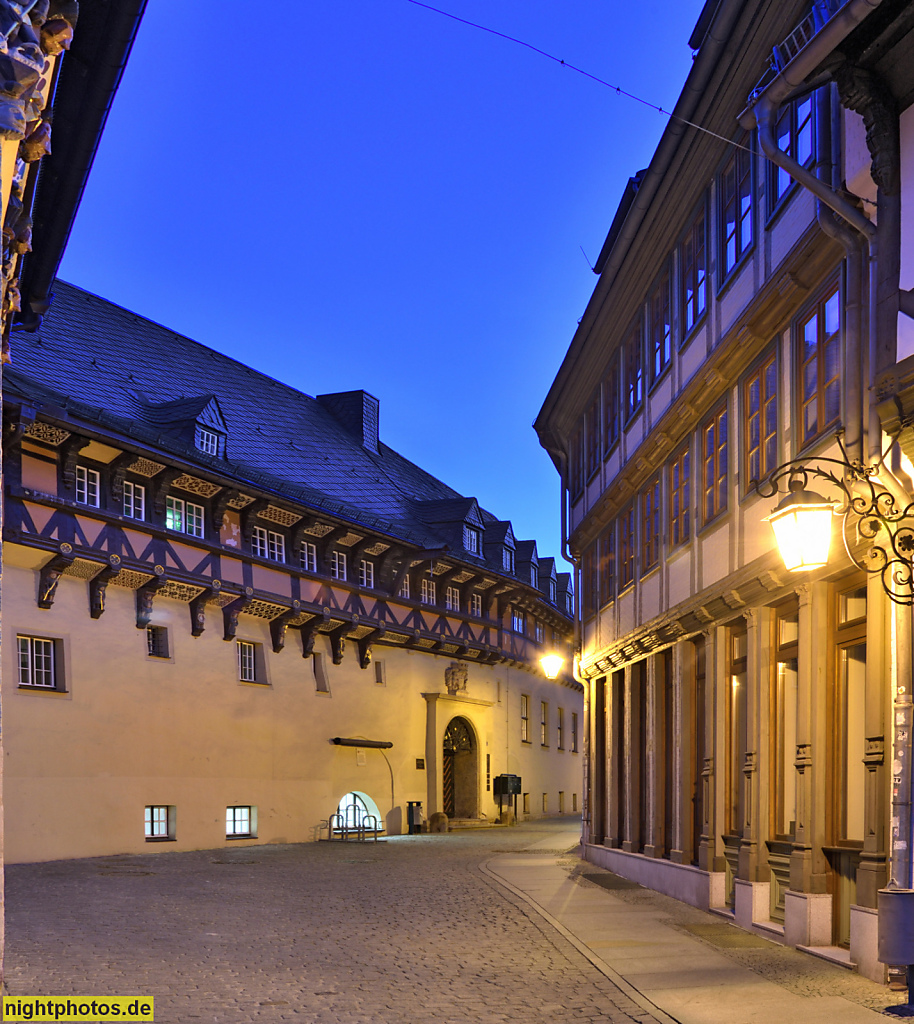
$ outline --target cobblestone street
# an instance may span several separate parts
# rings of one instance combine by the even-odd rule
[[[298,1020],[313,1022],[538,1022],[651,1020],[650,1016],[623,994],[554,929],[478,869],[487,858],[548,836],[548,826],[401,838],[376,845],[316,844],[108,858],[8,867],[7,984],[11,995],[153,994],[157,1023]]]

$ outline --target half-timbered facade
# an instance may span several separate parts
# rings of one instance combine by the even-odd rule
[[[4,578],[4,721],[7,757],[6,855],[15,861],[135,851],[162,840],[186,850],[234,842],[293,842],[314,839],[331,813],[375,814],[390,833],[405,830],[408,802],[421,802],[424,816],[493,820],[500,811],[493,780],[503,773],[520,776],[519,815],[575,813],[579,802],[581,688],[567,673],[547,682],[538,659],[554,649],[567,654],[571,628],[570,577],[471,498],[462,496],[385,446],[378,436],[378,401],[364,390],[311,397],[86,292],[58,281],[54,305],[39,334],[22,337],[6,377],[6,480]]]
[[[887,433],[911,422],[914,151],[912,5],[893,0],[768,3],[725,0],[706,4],[691,40],[696,57],[685,88],[649,167],[632,177],[598,262],[599,282],[535,426],[561,474],[570,550],[578,572],[577,647],[587,706],[587,765],[584,831],[586,858],[790,945],[808,947],[877,979],[886,974],[877,958],[878,896],[909,840],[899,831],[892,766],[909,752],[910,736],[892,736],[893,702],[907,700],[906,608],[894,609],[879,575],[866,576],[843,551],[837,528],[829,567],[798,576],[786,572],[766,519],[777,502],[758,494],[756,484],[790,459],[843,458],[837,433],[852,464],[876,464]],[[913,472],[899,449],[871,476],[902,507],[910,498]],[[847,549],[866,565],[851,528]],[[910,457],[909,425],[900,442]]]

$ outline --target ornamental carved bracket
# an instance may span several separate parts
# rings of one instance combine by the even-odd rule
[[[191,634],[195,637],[200,637],[205,630],[205,611],[207,603],[221,591],[221,580],[213,580],[209,587],[191,599],[189,603],[189,608],[191,623]]]
[[[112,578],[117,575],[121,568],[121,557],[116,554],[111,554],[108,559],[108,564],[90,580],[88,585],[89,593],[90,615],[93,619],[99,619],[104,612],[106,605],[106,594],[108,585]]]
[[[445,683],[448,694],[454,696],[461,692],[466,692],[468,673],[467,666],[458,662],[453,662],[445,670]]]
[[[70,494],[75,493],[76,479],[76,467],[80,452],[90,444],[90,439],[76,435],[72,435],[60,446],[61,481],[65,493]]]
[[[270,503],[266,498],[261,498],[256,500],[243,509],[240,516],[241,522],[241,532],[243,541],[250,545],[252,539],[254,526],[258,525],[257,520],[260,512],[265,510]]]
[[[863,116],[867,145],[872,160],[871,173],[873,180],[885,195],[897,195],[900,189],[898,170],[899,166],[899,139],[897,105],[890,90],[880,77],[870,70],[845,61],[835,69],[834,75],[842,105]]]
[[[166,501],[171,487],[175,480],[182,475],[182,471],[168,466],[154,477],[152,501],[154,512],[160,517],[166,514]]]
[[[64,541],[59,548],[59,553],[39,570],[38,607],[44,609],[50,609],[53,604],[59,579],[63,572],[73,561],[75,557],[72,546]]]
[[[148,581],[136,590],[136,629],[146,629],[150,624],[154,603],[154,599],[157,592],[164,587],[167,582],[164,578],[164,570],[162,566],[156,565],[153,570],[155,574],[153,578]]]
[[[223,639],[228,642],[234,640],[237,630],[238,617],[241,612],[253,599],[253,587],[245,587],[243,593],[233,601],[223,607],[223,622],[224,628]]]
[[[329,609],[325,608],[322,615],[313,617],[301,626],[300,629],[302,648],[302,658],[308,658],[313,654],[314,646],[319,627],[323,626],[329,623],[331,618]]]
[[[115,508],[121,509],[123,505],[124,486],[127,468],[136,461],[136,456],[132,453],[126,452],[118,456],[110,463],[108,468],[109,490],[111,500]]]
[[[301,610],[301,602],[294,599],[291,609],[273,619],[269,623],[273,652],[278,654],[283,650],[287,631],[290,620],[298,616]]]
[[[23,403],[16,415],[10,417],[6,425],[7,430],[4,442],[4,446],[7,452],[18,446],[21,442],[24,435],[29,426],[35,422],[37,413],[36,407]]]
[[[345,639],[357,628],[359,621],[359,617],[354,615],[351,622],[344,623],[328,633],[331,649],[332,660],[334,665],[341,665],[343,660],[345,649]]]
[[[372,658],[372,648],[374,643],[384,637],[387,629],[379,628],[357,641],[359,664],[361,669],[366,669],[370,666]]]

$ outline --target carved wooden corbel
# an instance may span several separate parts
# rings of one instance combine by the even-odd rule
[[[125,478],[128,466],[134,463],[137,457],[134,453],[125,452],[118,456],[109,464],[108,471],[109,491],[111,500],[114,507],[119,510],[123,511],[123,498]]]
[[[207,604],[221,589],[221,580],[213,580],[210,586],[190,600],[189,605],[192,636],[199,637],[205,630],[205,609]]]
[[[152,503],[155,514],[160,517],[164,517],[166,512],[166,501],[171,487],[175,480],[183,474],[183,470],[167,467],[153,477],[152,492]]]
[[[90,439],[76,435],[72,435],[60,445],[61,480],[64,493],[71,494],[75,492],[76,474],[76,467],[80,452],[90,444]]]
[[[283,650],[285,643],[285,639],[289,623],[291,619],[297,617],[301,610],[301,602],[298,600],[294,600],[291,609],[271,620],[269,622],[273,652],[278,654]]]
[[[121,557],[116,554],[110,554],[108,560],[108,564],[93,578],[89,582],[89,592],[90,616],[94,619],[99,619],[105,610],[107,586],[112,578],[117,575],[121,568]]]
[[[358,626],[358,616],[354,616],[352,621],[344,623],[328,633],[331,647],[332,660],[334,665],[340,665],[343,661],[345,650],[345,640],[349,635]]]
[[[155,595],[167,582],[164,578],[164,568],[156,565],[154,571],[156,575],[136,590],[136,629],[146,629],[150,623]]]
[[[238,598],[223,607],[224,641],[230,641],[234,639],[237,631],[238,615],[253,600],[253,587],[245,587],[243,592]]]
[[[223,488],[220,492],[215,495],[211,501],[211,518],[213,531],[218,535],[224,524],[225,516],[229,509],[229,503],[241,496],[238,490],[227,488]]]
[[[63,572],[73,561],[75,557],[72,546],[65,542],[60,544],[58,553],[44,566],[39,570],[38,607],[44,609],[50,609],[53,604],[59,579]]]
[[[4,441],[5,452],[9,452],[20,444],[28,427],[36,421],[37,408],[24,402],[19,409],[18,414],[14,414],[9,417],[6,424],[6,435]]]
[[[317,542],[318,552],[318,558],[317,563],[318,573],[327,576],[331,576],[331,554],[336,541],[345,536],[349,531],[348,527],[336,527]],[[352,568],[350,565],[350,573]]]
[[[258,525],[256,521],[258,519],[259,513],[267,508],[269,504],[268,500],[264,498],[260,498],[251,503],[242,510],[240,515],[242,540],[248,545],[251,543],[254,525]]]
[[[360,669],[367,669],[371,663],[372,657],[372,648],[373,644],[381,639],[386,635],[386,628],[379,628],[359,639],[357,643]]]

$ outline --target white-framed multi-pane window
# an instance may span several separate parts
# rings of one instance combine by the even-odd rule
[[[174,825],[175,816],[174,808],[167,805],[146,805],[144,815],[145,837],[147,841],[151,841],[173,839],[175,834]]]
[[[477,592],[472,592],[470,595],[470,613],[475,616],[481,617],[483,614],[483,602],[482,595]]]
[[[445,593],[445,604],[447,611],[460,612],[460,589],[456,586],[447,586]]]
[[[513,574],[515,571],[515,553],[514,549],[506,546],[503,550],[503,557],[502,561],[503,569],[505,572]]]
[[[146,490],[144,485],[137,484],[131,481],[124,481],[123,488],[123,513],[125,517],[140,520],[145,520],[145,502]]]
[[[399,588],[398,593],[398,597],[409,599],[410,597],[410,581],[408,576],[404,576]]]
[[[166,497],[166,528],[178,532],[201,538],[204,536],[204,506],[171,496]]]
[[[421,582],[420,597],[421,603],[432,605],[437,603],[436,581],[434,579],[422,578]]]
[[[300,549],[300,566],[302,570],[313,573],[317,573],[317,551],[316,544],[312,542],[303,542]]]
[[[524,634],[526,631],[526,617],[525,612],[521,609],[513,606],[512,611],[512,630],[517,633]]]
[[[362,587],[373,589],[375,584],[374,581],[374,564],[372,560],[361,559],[359,563],[359,585]]]
[[[249,805],[236,805],[226,807],[226,834],[227,838],[238,837],[250,837],[255,835],[255,808]]]
[[[206,454],[214,456],[218,455],[219,447],[219,434],[197,424],[195,431],[195,447]]]
[[[330,569],[332,578],[345,581],[347,578],[347,553],[336,550],[332,550],[331,554]]]
[[[256,669],[256,645],[251,642],[237,639],[236,643],[239,679],[244,682],[257,682]]]
[[[543,644],[545,640],[545,629],[542,622],[535,620],[535,641],[539,644]]]
[[[463,540],[465,550],[473,554],[481,554],[481,536],[480,531],[469,526],[463,526]]]
[[[19,666],[19,685],[49,689],[56,689],[55,642],[50,639],[19,635],[17,639]]]
[[[79,464],[76,468],[76,501],[81,504],[93,507],[100,507],[100,476],[99,471]]]
[[[262,527],[254,526],[252,533],[252,552],[259,557],[279,562],[285,562],[285,539],[283,535],[277,532],[268,530]]]

